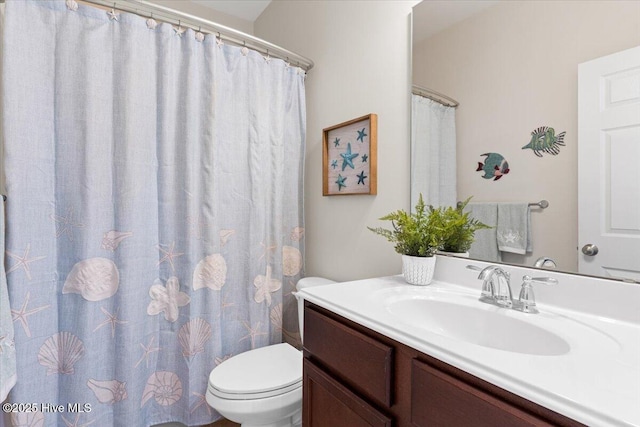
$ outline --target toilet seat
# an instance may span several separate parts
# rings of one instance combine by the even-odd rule
[[[302,387],[302,353],[290,345],[283,343],[260,348],[237,355],[225,361],[211,371],[208,384],[208,392],[221,399],[238,400],[261,399],[284,394]]]

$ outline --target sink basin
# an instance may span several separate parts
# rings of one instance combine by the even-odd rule
[[[571,347],[568,342],[558,335],[546,329],[516,318],[512,315],[522,313],[505,313],[505,309],[495,307],[478,302],[479,307],[460,304],[443,300],[416,297],[412,298],[388,301],[386,305],[388,312],[402,322],[421,328],[440,335],[477,345],[512,352],[536,355],[553,356],[569,353]]]

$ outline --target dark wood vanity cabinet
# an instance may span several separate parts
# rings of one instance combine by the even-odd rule
[[[303,421],[303,427],[447,427],[470,426],[478,427],[545,426],[583,426],[577,422],[511,393],[432,357],[404,345],[306,301],[304,328]]]

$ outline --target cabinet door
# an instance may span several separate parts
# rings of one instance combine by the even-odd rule
[[[391,427],[391,419],[380,412],[317,367],[306,358],[303,363],[304,374],[303,383],[303,427]]]
[[[430,366],[417,360],[412,360],[411,410],[411,419],[414,426],[423,427],[440,427],[463,426],[485,427],[548,426],[552,425],[512,405]]]
[[[393,348],[355,330],[307,306],[305,310],[304,331],[304,347],[310,355],[313,361],[324,367],[334,376],[364,397],[387,407],[392,406],[393,361],[394,353]]]

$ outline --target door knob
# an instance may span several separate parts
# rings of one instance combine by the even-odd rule
[[[588,256],[594,256],[598,254],[598,248],[596,245],[592,244],[587,244],[582,247],[582,253]]]

